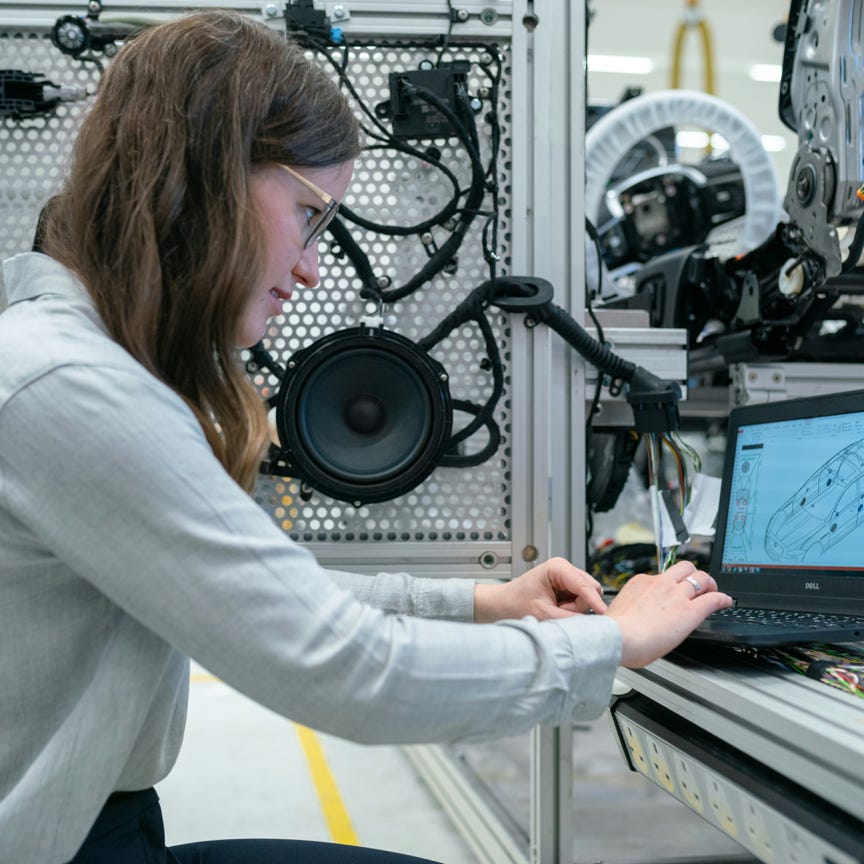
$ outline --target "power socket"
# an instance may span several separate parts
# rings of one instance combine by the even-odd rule
[[[671,763],[664,746],[657,738],[647,735],[646,737],[650,762],[656,782],[668,792],[677,797],[676,784],[673,778]]]
[[[798,825],[794,825],[784,822],[784,830],[781,842],[785,842],[785,848],[777,850],[777,860],[785,864],[832,864],[860,864],[861,859],[851,855],[811,833],[806,829]],[[778,814],[778,818],[782,821],[782,816]]]
[[[809,841],[809,835],[795,826],[787,824],[785,827],[786,857],[789,864],[807,864],[814,859],[813,853]]]
[[[673,762],[683,800],[696,812],[700,815],[704,815],[704,795],[698,777],[704,770],[698,765],[692,765],[678,750],[673,750]]]
[[[626,721],[622,720],[620,726],[630,756],[630,760],[633,766],[642,774],[650,778],[650,770],[648,760],[646,756],[644,741],[641,730]]]
[[[743,825],[743,835],[742,840],[765,864],[773,864],[777,860],[778,846],[766,821],[766,815],[773,822],[774,811],[766,807],[760,802],[742,793],[740,797]]]
[[[819,864],[861,864],[861,858],[859,857],[850,855],[831,844],[820,838],[810,835],[809,840],[810,846],[812,850],[812,856],[810,860]]]
[[[726,784],[718,777],[706,769],[708,810],[716,824],[726,832],[732,839],[737,839],[739,833],[738,822],[732,808],[729,795],[726,790]]]

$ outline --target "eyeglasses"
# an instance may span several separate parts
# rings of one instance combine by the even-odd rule
[[[308,219],[307,235],[304,240],[304,249],[307,249],[318,241],[319,237],[323,234],[335,216],[338,210],[339,202],[316,185],[288,166],[278,162],[280,166],[299,182],[316,195],[324,202],[324,208]]]

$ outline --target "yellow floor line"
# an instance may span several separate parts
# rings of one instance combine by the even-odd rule
[[[294,725],[306,758],[324,816],[334,842],[347,845],[359,846],[359,842],[354,830],[329,766],[319,739],[311,729],[296,723]]]
[[[308,765],[320,804],[333,841],[340,844],[358,846],[359,842],[318,738],[313,730],[295,723],[295,728]],[[218,678],[204,671],[190,673],[190,681],[194,683],[211,682],[220,682]]]

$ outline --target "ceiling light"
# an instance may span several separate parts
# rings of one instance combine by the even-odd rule
[[[589,54],[587,59],[588,69],[591,72],[645,75],[650,74],[655,68],[654,61],[647,57]]]
[[[777,64],[755,64],[750,67],[749,76],[752,80],[762,82],[779,83],[781,79],[782,66]]]
[[[694,149],[703,150],[709,146],[709,135],[705,131],[684,129],[676,132],[676,147],[683,149]],[[788,145],[787,139],[781,135],[766,135],[760,135],[762,145],[767,152],[782,152]],[[729,144],[719,133],[711,133],[710,138],[710,146],[714,152],[723,152],[729,149]]]
[[[787,139],[781,135],[762,135],[761,138],[762,144],[766,151],[771,152],[779,152],[785,150],[788,144]]]

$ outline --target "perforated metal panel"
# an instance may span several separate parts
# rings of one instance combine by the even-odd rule
[[[40,209],[46,200],[59,186],[71,143],[88,101],[61,102],[54,113],[22,120],[0,119],[0,258],[4,259],[31,248]],[[23,31],[4,27],[0,24],[0,68],[40,74],[60,86],[95,89],[99,73],[94,65],[80,63],[61,53],[52,45],[46,32]]]
[[[299,485],[293,481],[262,480],[257,498],[292,536],[301,541],[393,542],[504,541],[509,540],[509,405],[505,394],[495,415],[503,435],[498,453],[481,466],[468,469],[439,468],[419,488],[392,501],[358,507],[314,494],[308,504],[298,500]],[[361,156],[345,203],[353,211],[373,222],[391,225],[418,224],[440,211],[453,194],[451,185],[441,173],[420,160],[395,151],[374,149]],[[271,352],[284,364],[293,352],[332,331],[357,325],[369,305],[359,297],[360,284],[350,263],[326,237],[321,246],[322,283],[318,288],[297,293],[285,317],[273,320],[267,339]],[[405,300],[384,306],[385,326],[415,341],[425,336],[475,288],[489,277],[480,239],[482,219],[475,220],[458,254],[458,270],[450,275],[442,274]],[[361,98],[370,106],[389,98],[388,73],[417,69],[422,61],[437,60],[434,48],[382,44],[352,47],[348,73]],[[493,376],[482,368],[487,353],[476,325],[467,325],[455,331],[430,353],[448,370],[452,397],[482,404],[490,397]],[[349,225],[355,238],[367,254],[377,277],[388,277],[395,288],[407,282],[429,258],[417,235],[395,239]],[[470,179],[469,159],[454,140],[434,140],[443,160],[466,186]],[[473,63],[467,89],[473,93],[490,83],[476,65],[484,49],[452,46],[443,61],[465,59]],[[489,315],[506,364],[509,338],[506,316]],[[489,129],[480,110],[478,126],[484,163],[489,153]],[[502,266],[507,267],[506,205],[500,230]],[[468,452],[477,452],[487,440],[485,431],[466,442]],[[435,228],[433,232],[437,245],[444,244],[449,232]],[[467,425],[470,416],[456,412],[454,429]],[[505,139],[498,165],[510,162]],[[257,382],[265,388],[277,386],[273,377]],[[509,114],[507,103],[497,106],[501,115]]]
[[[421,486],[397,499],[358,507],[314,493],[310,501],[300,500],[297,480],[262,476],[254,497],[290,536],[311,546],[323,563],[344,561],[345,553],[331,554],[339,544],[354,544],[353,565],[365,559],[385,565],[396,541],[402,551],[400,560],[435,561],[445,544],[452,559],[452,544],[467,544],[467,559],[478,563],[486,549],[494,552],[483,559],[486,570],[510,560],[511,404],[507,386],[494,415],[503,436],[498,452],[482,465],[470,468],[437,468]],[[0,253],[4,258],[30,248],[40,208],[59,185],[73,136],[88,102],[62,103],[51,116],[20,121],[5,119],[0,127]],[[448,180],[427,162],[392,150],[372,148],[361,156],[345,203],[362,217],[380,224],[416,224],[438,212],[454,193]],[[331,332],[356,326],[371,306],[359,297],[360,283],[349,260],[327,236],[320,246],[322,281],[317,288],[297,291],[284,315],[272,320],[264,343],[282,366],[294,352]],[[351,46],[348,74],[360,98],[372,106],[389,98],[388,73],[417,69],[423,61],[469,60],[468,91],[485,97],[490,82],[477,62],[488,59],[482,42],[452,42],[443,53],[436,46],[369,41]],[[426,335],[489,275],[482,253],[482,217],[476,219],[459,250],[456,271],[440,275],[411,296],[383,307],[385,326],[416,342]],[[96,88],[97,67],[67,58],[49,42],[47,28],[7,29],[0,36],[0,67],[41,73],[57,84]],[[460,327],[430,352],[447,369],[452,397],[483,405],[491,393],[492,378],[481,333],[473,324]],[[389,237],[348,224],[356,241],[366,253],[377,276],[388,277],[393,287],[404,285],[428,260],[427,250],[417,236]],[[497,42],[504,69],[497,108],[501,126],[499,165],[499,273],[509,272],[510,108],[508,45]],[[433,144],[441,151],[442,160],[466,187],[471,175],[470,160],[454,139],[410,143],[421,148]],[[489,317],[508,380],[511,358],[508,316],[489,309]],[[485,98],[476,118],[481,156],[485,165],[490,152],[491,127],[484,117],[490,106]],[[271,396],[278,381],[261,373],[254,380],[263,397]],[[472,454],[485,446],[488,433],[482,429],[462,446]],[[469,423],[470,415],[454,411],[454,431]],[[434,244],[442,245],[450,232],[440,227],[432,230]],[[483,208],[491,207],[488,193]]]

